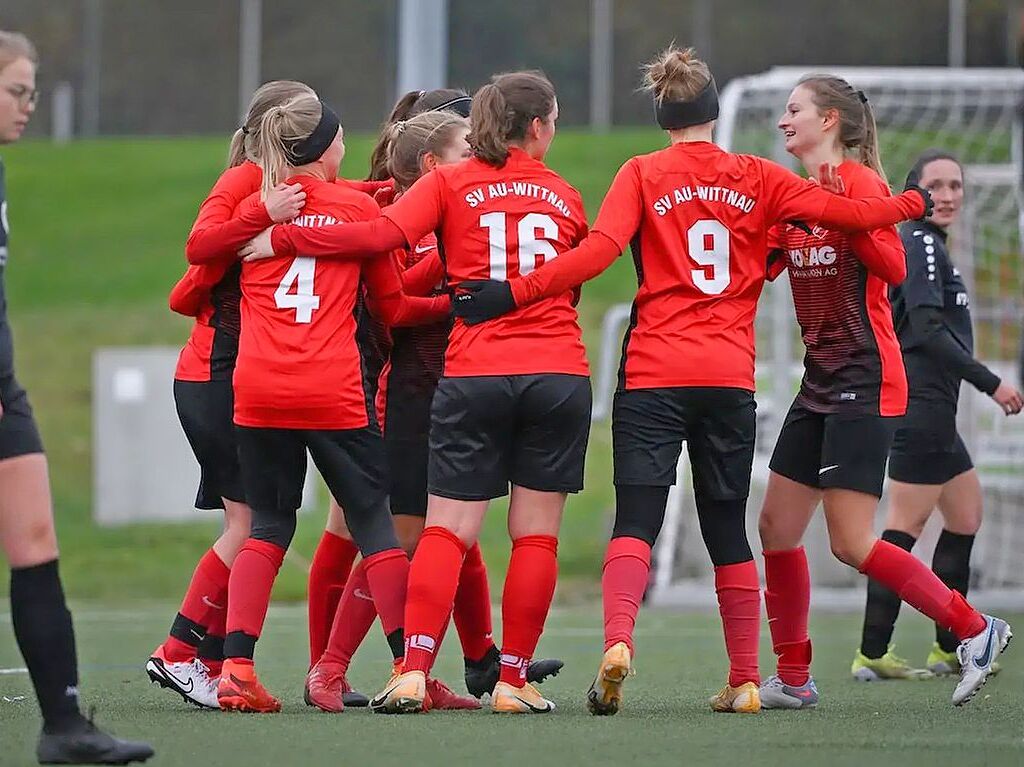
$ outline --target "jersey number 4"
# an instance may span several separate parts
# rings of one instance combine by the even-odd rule
[[[539,266],[543,256],[543,262],[551,261],[557,256],[557,252],[551,240],[557,241],[559,233],[557,224],[549,215],[537,213],[528,213],[518,220],[517,230],[519,274],[525,276]],[[508,215],[504,212],[491,212],[480,216],[480,226],[488,231],[489,243],[489,279],[503,281],[508,280],[509,258],[506,233]]]
[[[278,309],[295,309],[295,323],[306,324],[311,323],[313,312],[320,307],[320,297],[314,294],[314,280],[316,259],[312,257],[302,256],[294,258],[273,296]],[[291,292],[294,284],[295,290]]]
[[[713,219],[703,219],[695,222],[687,231],[687,248],[690,259],[703,268],[691,270],[691,277],[696,288],[707,295],[720,295],[731,283],[730,264],[730,232],[723,224]]]

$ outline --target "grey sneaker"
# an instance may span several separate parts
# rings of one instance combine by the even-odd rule
[[[799,687],[787,685],[776,675],[772,675],[762,683],[760,689],[761,706],[765,709],[806,709],[816,707],[819,700],[819,695],[813,678],[809,677],[807,683]]]
[[[952,696],[952,701],[955,706],[965,705],[978,692],[993,672],[993,665],[997,656],[1006,649],[1012,637],[1010,626],[1003,620],[984,615],[986,622],[985,629],[978,634],[963,641],[957,649],[957,656],[960,666],[960,679]]]

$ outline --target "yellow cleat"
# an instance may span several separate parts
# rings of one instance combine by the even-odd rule
[[[937,677],[956,675],[960,673],[960,664],[955,651],[949,652],[944,651],[936,641],[933,646],[927,658],[926,663],[927,670]],[[990,676],[995,676],[1002,669],[998,661],[992,661]]]
[[[885,654],[879,658],[875,659],[868,658],[858,650],[851,666],[851,674],[857,681],[876,681],[890,679],[922,680],[934,677],[934,673],[928,669],[920,669],[911,667],[907,661],[894,653],[891,645]]]
[[[630,650],[624,642],[619,642],[605,651],[596,677],[587,693],[587,707],[593,715],[614,715],[618,710],[622,700],[622,685],[625,679],[632,671]]]
[[[498,682],[493,691],[491,699],[491,705],[493,713],[511,713],[515,714],[548,713],[555,710],[555,704],[542,696],[531,684],[527,683],[521,688],[517,688],[507,683]]]
[[[370,702],[370,708],[376,712],[393,714],[416,713],[425,711],[426,687],[426,677],[422,671],[412,671],[393,676],[382,692],[373,698]]]
[[[758,713],[761,709],[760,696],[758,686],[752,682],[747,682],[737,687],[733,687],[727,684],[717,695],[709,699],[712,710],[716,712],[741,713]]]

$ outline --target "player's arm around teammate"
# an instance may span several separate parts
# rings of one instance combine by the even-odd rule
[[[359,283],[360,261],[355,259],[322,260],[306,256],[242,265],[241,335],[234,378],[234,414],[245,497],[252,509],[252,530],[230,573],[225,661],[217,693],[222,708],[262,712],[280,711],[280,702],[265,690],[255,673],[252,657],[265,620],[271,588],[294,533],[306,467],[306,449],[345,512],[346,524],[365,558],[369,583],[394,658],[402,658],[402,615],[409,564],[398,545],[386,503],[382,443],[369,411],[355,336],[354,307]],[[308,194],[299,223],[371,218],[380,210],[370,198],[334,181],[345,150],[338,116],[313,96],[305,93],[267,111],[254,137],[255,154],[263,173],[263,195],[286,177],[297,181]]]
[[[718,97],[709,69],[689,51],[668,50],[648,65],[646,80],[654,94],[656,114],[671,143],[668,149],[628,160],[616,175],[589,236],[580,246],[524,276],[505,283],[491,281],[460,284],[454,305],[456,315],[474,323],[526,306],[532,301],[573,287],[600,272],[631,244],[640,284],[624,352],[613,420],[617,520],[606,558],[603,581],[606,604],[605,658],[589,694],[589,706],[596,715],[616,713],[621,699],[621,684],[631,666],[633,628],[647,580],[652,546],[659,533],[682,442],[686,440],[692,466],[700,526],[714,565],[730,663],[729,683],[711,703],[715,710],[758,711],[757,627],[759,622],[758,578],[743,527],[754,445],[754,316],[766,269],[767,230],[778,222],[799,215],[836,216],[855,228],[893,222],[924,212],[923,196],[912,191],[900,199],[844,200],[763,159],[725,153],[711,142]]]
[[[937,506],[943,518],[943,527],[933,555],[932,569],[948,587],[968,595],[971,550],[982,519],[982,489],[970,456],[955,424],[961,379],[992,398],[1009,416],[1021,410],[1021,393],[973,357],[973,340],[967,288],[947,249],[948,231],[960,215],[964,197],[963,170],[953,154],[931,149],[918,158],[910,174],[934,197],[935,211],[927,222],[903,227],[908,277],[891,291],[896,329],[900,339],[909,385],[908,413],[897,430],[889,458],[889,511],[882,539],[910,551]],[[885,661],[901,602],[899,596],[872,579],[869,583],[861,643],[854,671],[862,678],[907,678],[906,663]],[[961,668],[955,652],[959,641],[947,628],[936,624],[936,641],[924,665],[937,676],[958,672]]]
[[[75,637],[58,570],[58,551],[46,456],[27,395],[15,378],[13,345],[3,281],[8,255],[8,210],[3,166],[0,162],[0,543],[10,568],[11,617],[16,640],[28,669],[44,721],[36,752],[40,763],[124,763],[147,760],[154,752],[148,745],[117,740],[95,727],[80,711]],[[0,146],[18,141],[33,114],[38,96],[36,81],[37,54],[31,42],[22,34],[0,31]]]
[[[823,502],[831,549],[838,559],[889,586],[918,609],[952,629],[984,661],[959,684],[952,700],[958,705],[970,699],[990,673],[992,658],[1005,646],[1011,632],[1004,622],[984,617],[906,551],[874,536],[873,523],[896,419],[906,411],[906,377],[892,321],[884,275],[901,276],[892,232],[874,232],[871,243],[859,243],[810,219],[803,228],[788,224],[783,235],[789,256],[790,285],[807,352],[802,387],[785,420],[771,460],[769,480],[759,523],[766,568],[766,603],[779,671],[762,688],[764,704],[779,708],[802,708],[817,704],[818,693],[809,675],[810,643],[807,631],[810,591],[808,565],[800,540],[818,503]],[[801,159],[812,175],[825,163],[839,168],[850,194],[873,194],[883,183],[873,114],[867,98],[840,78],[810,74],[793,90],[779,124],[787,150]],[[846,149],[857,149],[859,162],[845,157]]]

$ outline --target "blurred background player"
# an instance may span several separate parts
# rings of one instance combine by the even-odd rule
[[[802,386],[785,420],[770,462],[770,474],[759,521],[766,571],[766,603],[778,673],[767,680],[761,690],[765,707],[795,709],[816,706],[819,694],[810,675],[811,645],[807,629],[810,595],[809,567],[801,541],[818,503],[823,505],[832,552],[840,561],[887,585],[912,606],[952,630],[977,661],[968,668],[953,693],[954,705],[966,703],[986,681],[993,660],[1007,645],[1012,632],[1004,621],[982,615],[905,550],[875,536],[873,522],[884,479],[884,470],[898,418],[906,412],[907,382],[888,298],[888,286],[900,284],[906,275],[905,255],[896,230],[888,228],[850,237],[830,229],[820,219],[806,218],[779,226],[771,245],[782,249],[806,352]],[[879,156],[874,116],[866,96],[842,79],[826,75],[808,75],[793,89],[779,124],[786,150],[801,160],[809,174],[855,198],[889,194]],[[837,168],[837,177],[820,175],[822,168]],[[857,160],[845,155],[855,148]]]
[[[118,740],[98,728],[81,714],[79,705],[77,659],[71,615],[67,608],[58,569],[58,551],[50,492],[47,462],[27,394],[15,378],[12,334],[7,318],[3,280],[8,257],[8,215],[3,166],[0,162],[0,542],[10,568],[11,617],[17,643],[29,672],[44,721],[36,752],[39,763],[88,764],[121,764],[147,760],[154,752],[147,744]],[[18,141],[34,111],[38,96],[36,85],[37,54],[31,42],[19,33],[0,31],[0,146]]]
[[[503,626],[500,678],[492,693],[492,710],[511,713],[547,713],[555,707],[527,682],[528,667],[546,619],[557,578],[557,537],[567,493],[581,490],[591,403],[588,369],[570,289],[490,326],[475,329],[456,321],[450,334],[444,372],[432,403],[428,478],[429,494],[427,520],[412,563],[406,621],[409,627],[404,671],[370,705],[391,713],[423,710],[427,677],[452,606],[467,549],[476,543],[489,500],[511,492],[508,529],[513,545],[502,602]],[[499,74],[473,96],[469,141],[475,157],[465,163],[439,167],[416,182],[382,217],[372,222],[305,229],[285,225],[260,236],[243,251],[254,257],[295,253],[352,253],[409,246],[439,228],[449,284],[486,277],[504,279],[533,270],[580,240],[587,230],[579,193],[542,163],[555,133],[558,108],[552,84],[538,72]]]
[[[928,196],[911,190],[898,198],[850,201],[826,192],[774,163],[755,157],[726,153],[712,142],[719,97],[710,69],[692,51],[672,47],[645,65],[645,87],[652,92],[658,125],[668,132],[670,147],[628,160],[620,169],[605,198],[592,231],[580,246],[530,274],[507,282],[465,283],[454,301],[455,313],[475,323],[576,286],[605,269],[631,244],[639,285],[624,346],[612,417],[616,517],[603,568],[605,650],[598,673],[587,695],[589,711],[597,715],[616,714],[622,700],[622,684],[632,668],[634,625],[649,577],[652,546],[659,535],[683,440],[687,442],[701,532],[715,568],[715,582],[730,668],[728,682],[709,702],[714,711],[751,713],[760,711],[758,659],[760,596],[758,575],[746,537],[744,518],[755,443],[754,315],[766,274],[767,231],[779,222],[803,216],[863,230],[923,214]]]
[[[910,552],[937,506],[944,521],[932,558],[932,570],[949,587],[966,596],[969,588],[971,550],[982,519],[982,494],[978,474],[956,425],[957,405],[961,380],[966,380],[979,391],[990,396],[1008,416],[1021,412],[1021,392],[1007,381],[1003,381],[973,356],[974,345],[967,289],[959,270],[953,265],[946,246],[948,232],[960,216],[964,196],[963,171],[955,155],[932,149],[917,158],[910,175],[930,193],[936,206],[927,222],[904,225],[901,234],[906,253],[907,279],[889,291],[909,385],[908,411],[896,433],[889,459],[889,512],[881,539]],[[901,602],[900,597],[875,580],[869,580],[861,645],[852,665],[853,678],[865,680],[918,677],[921,673],[891,651],[890,642]],[[936,623],[936,640],[925,662],[928,672],[943,676],[960,672],[959,640],[945,627]]]
[[[175,373],[174,394],[179,420],[202,471],[195,504],[197,509],[224,509],[224,531],[199,561],[167,638],[152,654],[145,666],[150,679],[198,706],[218,709],[216,690],[223,657],[229,572],[238,552],[250,533],[250,510],[244,498],[234,429],[232,379],[238,350],[240,286],[240,267],[236,254],[238,246],[270,222],[290,221],[301,209],[306,196],[299,185],[280,184],[269,192],[263,205],[255,207],[246,219],[235,220],[239,204],[259,188],[263,172],[245,156],[246,137],[255,132],[266,110],[301,94],[315,95],[309,86],[293,81],[272,81],[261,86],[253,95],[243,126],[233,136],[227,166],[202,204],[186,245],[187,256],[205,263],[190,266],[170,295],[171,309],[196,319],[188,341],[181,351]],[[209,261],[206,254],[220,250],[220,260]]]
[[[234,382],[234,414],[245,495],[252,509],[252,529],[230,573],[225,662],[217,691],[221,708],[266,713],[280,711],[280,702],[265,690],[255,673],[252,656],[265,619],[272,586],[294,533],[309,450],[333,496],[343,505],[348,528],[366,560],[367,573],[381,621],[396,661],[403,655],[402,617],[409,561],[398,546],[386,501],[383,446],[364,388],[353,311],[362,273],[389,324],[420,320],[413,311],[420,308],[424,319],[447,315],[448,300],[405,299],[397,270],[389,259],[323,261],[305,256],[242,267],[241,333]],[[371,218],[380,211],[371,198],[335,181],[344,152],[343,133],[336,114],[310,94],[302,94],[266,111],[253,138],[255,156],[263,172],[261,193],[243,202],[241,216],[246,216],[285,176],[301,184],[307,196],[299,223]]]

